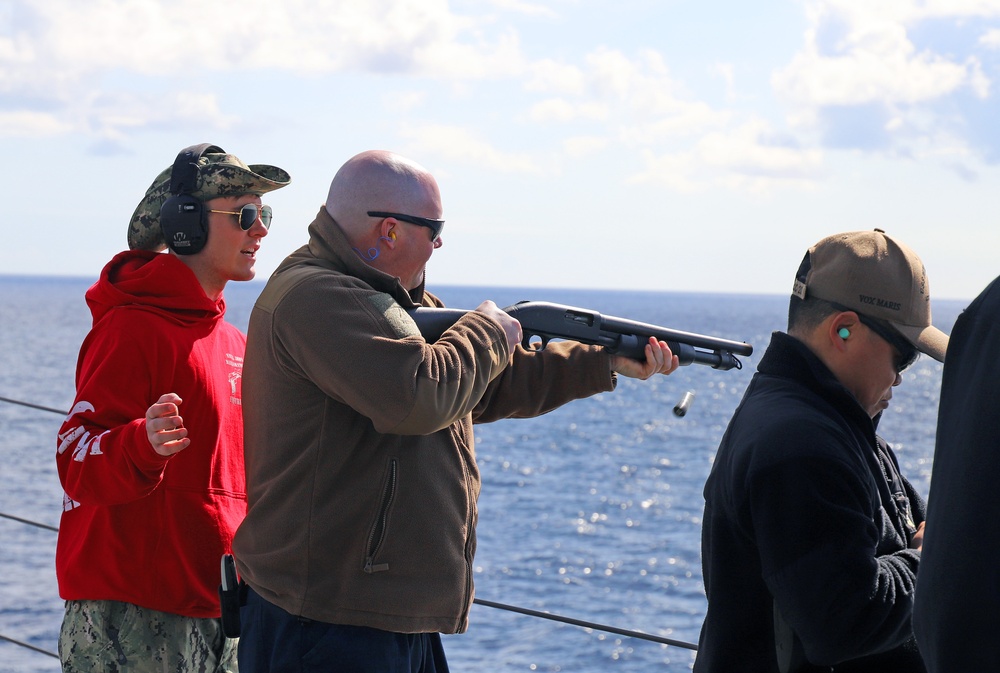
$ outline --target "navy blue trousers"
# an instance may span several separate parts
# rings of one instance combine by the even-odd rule
[[[241,609],[241,634],[238,649],[238,665],[241,673],[449,673],[439,633],[408,634],[388,632],[365,627],[329,624],[297,617],[266,601],[251,589],[247,595],[247,602]]]

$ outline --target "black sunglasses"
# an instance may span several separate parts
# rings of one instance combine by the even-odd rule
[[[441,219],[434,219],[392,212],[378,211],[367,211],[367,215],[372,217],[385,218],[391,217],[406,222],[430,229],[432,234],[432,241],[436,241],[442,233],[445,220]]]
[[[919,354],[918,350],[893,327],[888,322],[870,317],[856,312],[861,323],[865,325],[893,347],[898,355],[895,361],[895,368],[897,373],[901,373],[915,362]]]
[[[235,215],[239,217],[239,225],[242,230],[246,231],[252,228],[259,217],[265,229],[269,229],[273,214],[270,206],[266,205],[258,206],[252,203],[243,205],[239,211],[232,211],[210,210],[208,212]]]

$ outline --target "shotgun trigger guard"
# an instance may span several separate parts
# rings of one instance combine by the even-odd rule
[[[551,338],[546,336],[530,332],[523,332],[521,344],[523,348],[530,351],[535,350],[544,350],[547,346]]]

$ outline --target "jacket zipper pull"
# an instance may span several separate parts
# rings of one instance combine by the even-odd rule
[[[366,560],[364,568],[364,572],[370,574],[378,572],[387,571],[389,567],[388,563],[378,564],[373,564],[373,557],[369,556]]]

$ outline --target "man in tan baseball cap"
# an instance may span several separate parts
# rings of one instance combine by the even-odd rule
[[[879,229],[834,235],[824,239],[809,249],[796,278],[792,294],[800,299],[812,297],[828,301],[845,310],[852,310],[888,325],[919,351],[943,363],[949,337],[932,325],[929,289],[926,273],[920,258],[907,246]]]
[[[708,606],[694,672],[829,670],[925,672],[909,623],[923,538],[925,503],[903,476],[890,446],[876,434],[877,424],[905,370],[921,351],[942,362],[949,338],[931,324],[929,284],[921,259],[898,239],[876,230],[848,232],[827,237],[808,249],[797,272],[790,301],[787,333],[775,332],[751,382],[726,431],[705,488],[702,555]]]

